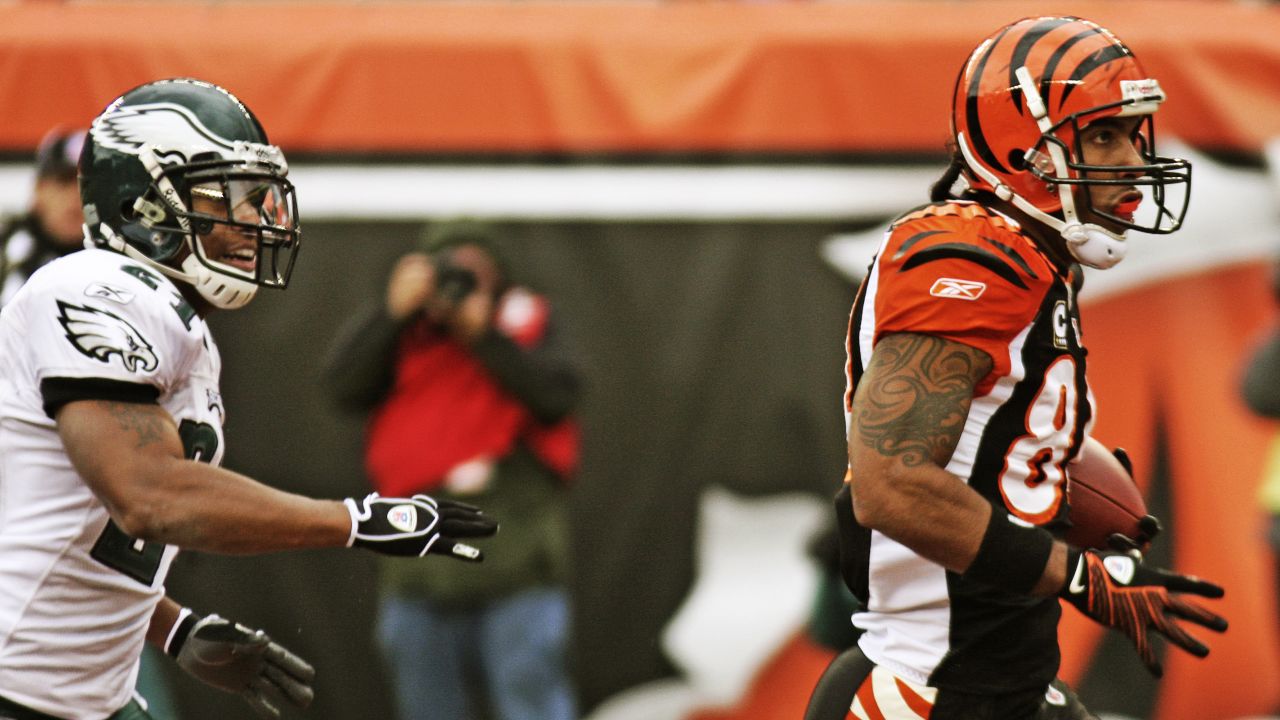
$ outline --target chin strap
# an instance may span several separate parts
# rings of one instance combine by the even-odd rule
[[[193,279],[188,281],[202,297],[219,309],[237,309],[247,304],[256,295],[257,287],[254,283],[214,271],[202,262],[193,252],[182,262],[182,270]]]
[[[128,243],[107,224],[101,222],[98,227],[99,235],[104,238],[108,247],[164,275],[192,286],[207,302],[220,309],[237,309],[247,304],[256,294],[257,284],[214,271],[196,256],[200,248],[191,248],[192,251],[182,263],[180,269],[154,261],[143,254]],[[199,243],[189,243],[189,247],[195,245]]]
[[[1119,263],[1126,256],[1127,246],[1123,236],[1109,231],[1103,227],[1093,224],[1075,222],[1057,229],[1066,241],[1069,252],[1083,265],[1100,269],[1107,269]]]

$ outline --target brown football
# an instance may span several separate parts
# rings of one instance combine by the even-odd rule
[[[1076,459],[1067,465],[1067,498],[1069,505],[1069,516],[1072,526],[1064,535],[1065,540],[1076,547],[1107,549],[1107,538],[1114,533],[1121,533],[1135,538],[1139,530],[1139,522],[1147,513],[1145,502],[1138,488],[1124,467],[1102,443],[1092,438],[1087,438]]]

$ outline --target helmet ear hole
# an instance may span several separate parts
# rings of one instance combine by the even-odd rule
[[[1027,169],[1024,150],[1014,149],[1009,151],[1007,158],[1007,163],[1013,171],[1022,171]]]
[[[126,198],[121,200],[119,211],[120,217],[126,222],[134,222],[138,220],[139,215],[135,209],[135,199]]]

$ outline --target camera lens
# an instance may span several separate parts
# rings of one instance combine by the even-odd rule
[[[451,303],[458,303],[475,289],[477,282],[475,274],[470,270],[442,263],[437,269],[437,292],[440,297]]]

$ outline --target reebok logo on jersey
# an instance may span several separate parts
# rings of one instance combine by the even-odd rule
[[[978,299],[985,291],[987,287],[983,282],[951,278],[938,278],[930,289],[930,295],[942,298],[952,298],[972,301]]]
[[[404,532],[413,532],[417,527],[417,509],[412,505],[405,504],[395,506],[388,511],[387,519],[389,524],[393,527]]]
[[[158,358],[151,343],[145,339],[137,329],[117,315],[89,306],[74,305],[57,300],[60,313],[59,321],[64,328],[66,339],[82,354],[106,364],[110,363],[112,356],[118,356],[123,366],[130,372],[151,372],[158,368]]]
[[[109,300],[122,305],[130,303],[135,297],[133,293],[115,286],[100,282],[96,282],[86,287],[84,293],[86,296],[95,297]]]

